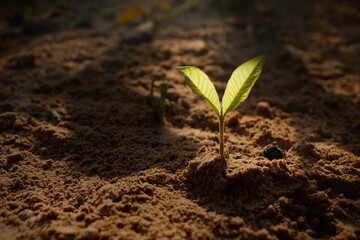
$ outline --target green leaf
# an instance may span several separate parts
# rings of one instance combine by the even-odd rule
[[[228,81],[224,95],[222,99],[222,116],[224,116],[231,111],[247,98],[252,87],[259,76],[261,72],[264,61],[264,56],[259,56],[239,66],[232,74],[229,81]]]
[[[192,66],[184,66],[180,67],[175,67],[185,76],[186,82],[187,84],[192,91],[197,94],[204,98],[220,118],[221,115],[221,110],[219,98],[215,88],[213,84],[209,79],[207,75],[204,72],[197,68]]]

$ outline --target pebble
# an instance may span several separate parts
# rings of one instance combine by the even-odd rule
[[[284,152],[280,149],[276,147],[273,146],[268,148],[263,151],[264,156],[270,160],[277,159],[282,159],[284,156]]]

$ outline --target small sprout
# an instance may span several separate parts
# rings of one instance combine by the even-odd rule
[[[161,122],[163,122],[164,121],[165,103],[169,81],[169,80],[162,79],[158,80],[153,79],[151,85],[150,94],[149,96],[145,96],[145,100],[147,104],[153,108],[153,111],[155,119]],[[154,88],[156,88],[160,89],[160,98],[154,96]]]
[[[198,68],[191,66],[184,66],[176,67],[184,76],[187,84],[192,91],[205,99],[218,116],[219,120],[219,130],[220,134],[219,138],[220,148],[220,153],[221,157],[224,157],[224,121],[226,114],[234,109],[247,98],[253,85],[260,75],[264,61],[264,56],[259,56],[239,66],[232,74],[229,80],[224,93],[221,104],[217,93],[215,87],[206,74]]]

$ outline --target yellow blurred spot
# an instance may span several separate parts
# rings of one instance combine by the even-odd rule
[[[169,9],[171,8],[171,4],[169,2],[165,1],[157,1],[156,4],[157,7],[165,9]]]
[[[129,3],[126,8],[124,12],[118,17],[116,21],[121,24],[131,21],[135,20],[137,18],[142,15],[143,10],[141,5],[137,3]]]

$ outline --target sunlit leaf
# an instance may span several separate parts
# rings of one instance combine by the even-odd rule
[[[259,56],[239,66],[232,74],[229,81],[228,81],[224,95],[222,99],[222,116],[224,116],[229,112],[233,110],[238,104],[242,102],[247,98],[252,87],[255,82],[259,76],[261,72],[264,61],[264,56]]]
[[[186,82],[187,84],[192,91],[197,94],[204,98],[209,104],[219,117],[220,117],[221,113],[220,103],[218,95],[215,88],[213,84],[205,73],[199,69],[195,67],[189,66],[185,66],[181,67],[175,67],[185,76]]]

